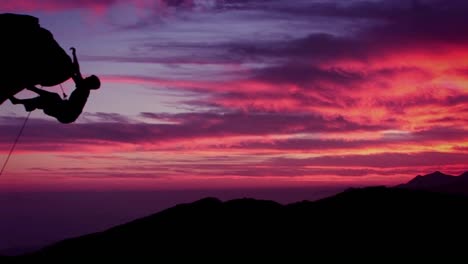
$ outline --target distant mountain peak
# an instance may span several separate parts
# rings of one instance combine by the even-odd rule
[[[445,174],[439,171],[434,172],[423,176],[419,175],[409,181],[405,184],[400,185],[397,187],[403,188],[423,190],[438,192],[454,193],[459,194],[468,194],[468,171],[463,173],[459,176],[456,176]]]
[[[445,174],[439,171],[435,171],[435,172],[425,175],[424,177],[433,176],[450,176],[450,175]]]
[[[439,171],[435,171],[435,172],[428,174],[427,174],[423,176],[419,175],[414,178],[407,183],[407,184],[422,183],[426,183],[426,184],[430,182],[436,183],[438,183],[433,181],[444,181],[448,179],[453,177],[453,176],[445,174]]]

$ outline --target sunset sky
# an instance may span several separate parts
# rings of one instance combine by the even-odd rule
[[[103,84],[100,90],[92,91],[84,112],[75,124],[62,125],[39,110],[33,112],[14,153],[0,180],[0,190],[80,190],[173,189],[357,185],[396,184],[436,170],[457,175],[468,169],[468,2],[464,0],[391,1],[259,0],[66,0],[17,1],[1,0],[0,11],[33,15],[39,18],[41,26],[50,30],[62,48],[76,47],[83,75],[99,75]],[[2,165],[27,114],[22,106],[6,102],[0,106],[0,159]],[[69,95],[75,86],[68,81],[63,87]],[[30,92],[21,92],[19,98],[33,97]],[[47,89],[60,93],[59,86]]]

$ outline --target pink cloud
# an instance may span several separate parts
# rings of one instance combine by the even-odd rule
[[[191,8],[195,6],[192,0],[175,1],[169,0],[92,0],[43,0],[39,1],[31,0],[20,1],[14,0],[4,0],[0,2],[0,8],[5,12],[21,12],[44,11],[56,12],[65,10],[82,9],[89,10],[95,13],[102,13],[116,4],[125,4],[132,5],[138,8],[152,9],[156,12],[162,12],[170,7]]]
[[[93,11],[100,12],[105,9],[117,3],[120,0],[52,0],[30,1],[5,0],[0,2],[0,8],[5,11],[10,12],[20,12],[43,11],[57,11],[73,9],[89,9]]]
[[[414,175],[422,169],[429,171],[444,168],[456,170],[466,167],[468,92],[466,88],[468,62],[466,4],[466,1],[428,1],[429,8],[393,6],[387,2],[340,5],[311,1],[312,7],[280,3],[271,7],[283,19],[305,18],[304,22],[321,22],[324,15],[341,19],[368,18],[365,26],[357,26],[350,34],[310,33],[305,36],[295,36],[291,30],[291,39],[255,40],[246,41],[221,38],[222,42],[203,46],[206,37],[196,35],[197,29],[206,33],[205,25],[194,24],[190,42],[183,38],[180,45],[182,52],[174,51],[174,57],[90,56],[92,60],[109,63],[141,63],[168,66],[175,74],[167,78],[138,75],[102,75],[103,83],[138,84],[157,89],[164,88],[198,92],[204,96],[186,101],[196,112],[176,114],[158,113],[142,113],[143,122],[113,114],[95,114],[98,121],[61,126],[53,122],[32,119],[17,149],[20,155],[49,153],[60,154],[90,155],[115,153],[164,154],[143,165],[124,160],[121,166],[112,159],[99,161],[111,163],[96,168],[62,167],[44,171],[39,165],[34,172],[66,175],[72,171],[81,178],[106,177],[129,178],[132,174],[140,178],[187,176],[192,179],[208,179],[212,177],[297,177],[326,179],[340,176],[383,177],[394,175]],[[2,1],[0,8],[9,11],[57,11],[82,8],[101,12],[121,1],[46,1],[40,2]],[[173,65],[215,65],[226,73],[225,78],[203,79],[193,73],[182,76]],[[6,153],[20,124],[19,120],[7,119],[0,126],[0,149]],[[257,2],[237,0],[234,8],[258,12],[259,19],[268,18],[268,14],[259,12]],[[194,8],[197,4],[192,1],[158,1],[160,8]],[[235,156],[227,160],[206,161],[208,155]],[[232,67],[244,67],[232,75],[227,66],[232,57]],[[130,1],[135,5],[155,8],[146,1]],[[153,50],[159,43],[138,43]],[[208,20],[206,24],[223,26],[223,22]],[[170,49],[173,43],[163,43],[163,48]],[[197,109],[214,109],[208,113]],[[184,161],[177,158],[185,154]]]

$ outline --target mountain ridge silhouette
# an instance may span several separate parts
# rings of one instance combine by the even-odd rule
[[[468,235],[468,217],[465,212],[468,208],[468,196],[410,188],[401,185],[394,187],[377,186],[360,188],[352,188],[332,196],[312,202],[306,200],[284,205],[273,201],[245,198],[223,201],[214,197],[209,197],[190,203],[180,204],[151,215],[114,227],[104,231],[64,240],[32,253],[12,258],[0,258],[0,260],[23,262],[76,259],[91,260],[97,256],[104,257],[108,260],[119,260],[123,257],[143,256],[147,259],[198,257],[209,260],[218,256],[290,254],[311,254],[315,255],[332,254],[377,255],[386,254],[436,255],[456,254],[465,251],[463,243],[458,243]],[[424,180],[433,183],[433,179],[444,180],[458,177],[436,172],[422,176],[418,176],[406,183],[420,183]],[[459,176],[468,177],[466,172]]]
[[[110,259],[118,259],[125,256],[144,256],[151,259],[157,259],[162,256],[202,256],[247,254],[337,253],[366,254],[370,252],[381,254],[389,254],[397,252],[403,254],[412,253],[416,254],[462,252],[463,246],[456,241],[468,235],[467,217],[464,211],[468,209],[468,197],[401,188],[378,187],[355,188],[315,202],[305,201],[284,205],[272,201],[247,198],[223,201],[213,197],[205,198],[192,203],[180,204],[157,213],[104,231],[63,241],[22,257],[23,260],[41,260],[75,258],[90,259],[96,256],[101,256]]]
[[[439,171],[437,171],[423,176],[419,175],[414,178],[405,184],[401,184],[396,187],[417,190],[422,190],[434,192],[455,194],[468,196],[468,171],[456,176],[445,174]]]

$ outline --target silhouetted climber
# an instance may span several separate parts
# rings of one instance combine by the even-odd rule
[[[76,89],[71,94],[68,100],[66,99],[62,99],[59,94],[43,90],[33,86],[25,88],[36,93],[40,96],[28,99],[18,99],[13,96],[9,100],[14,104],[23,104],[28,112],[34,111],[36,109],[42,109],[44,113],[55,118],[62,123],[72,123],[80,116],[90,94],[90,90],[94,90],[100,88],[100,81],[98,77],[94,75],[84,78],[82,76],[76,54],[75,48],[71,48],[73,55],[73,62],[74,70],[72,76],[76,86]]]

